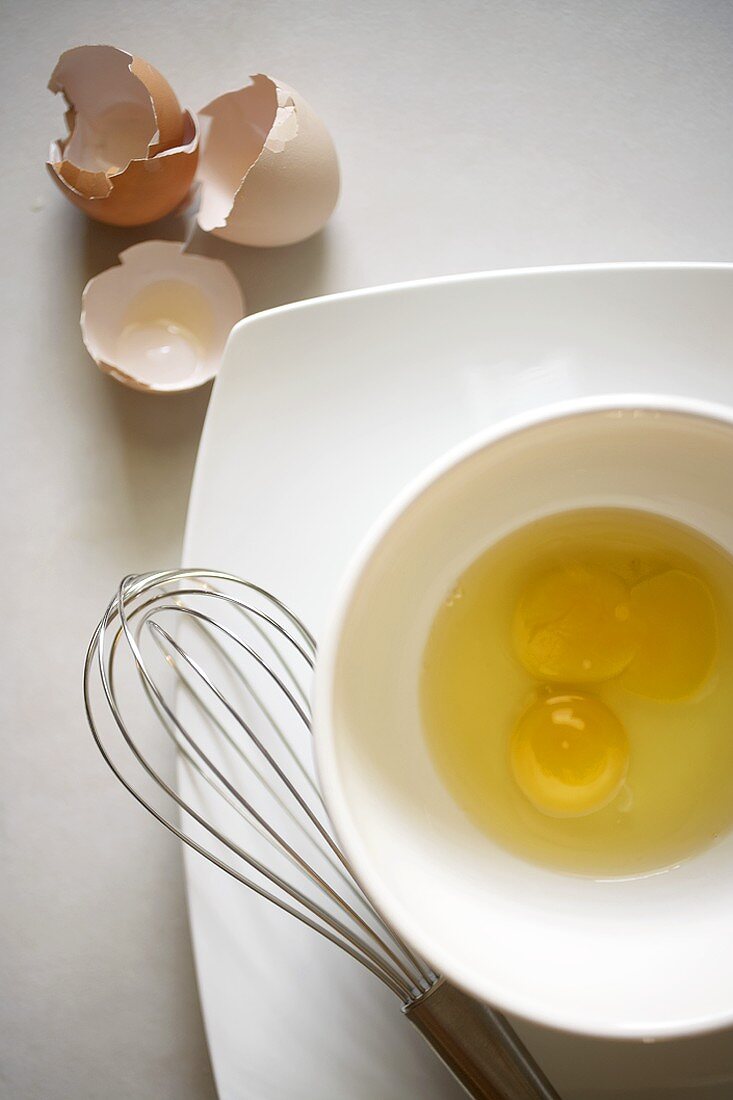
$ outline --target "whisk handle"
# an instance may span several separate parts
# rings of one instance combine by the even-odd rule
[[[421,998],[404,1008],[405,1015],[420,1032],[474,1100],[560,1100],[559,1096],[502,1014],[477,1002],[443,979]]]

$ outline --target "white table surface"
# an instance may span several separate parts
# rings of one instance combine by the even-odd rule
[[[282,77],[310,99],[332,130],[343,165],[343,198],[327,233],[299,246],[263,253],[196,237],[192,249],[222,256],[236,269],[252,311],[327,292],[429,275],[513,266],[622,259],[730,259],[733,253],[733,65],[733,7],[724,0],[457,0],[442,2],[299,0],[28,1],[2,7],[2,317],[4,341],[2,414],[3,571],[0,935],[0,1096],[20,1100],[197,1100],[214,1096],[195,988],[178,850],[114,784],[90,743],[81,711],[80,670],[86,639],[121,573],[177,563],[193,461],[209,392],[158,399],[125,390],[96,371],[79,341],[78,314],[82,285],[135,239],[182,232],[177,221],[137,233],[95,226],[63,201],[44,174],[48,140],[60,133],[61,106],[44,88],[60,50],[84,42],[112,42],[153,61],[193,108],[259,70]]]

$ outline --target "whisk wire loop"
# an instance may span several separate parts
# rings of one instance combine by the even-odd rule
[[[322,800],[293,743],[240,666],[247,660],[285,703],[299,725],[311,734],[307,691],[282,652],[283,646],[311,673],[316,655],[315,642],[307,629],[287,607],[261,588],[219,571],[177,570],[125,577],[100,621],[88,649],[83,673],[86,715],[99,751],[119,781],[151,815],[185,844],[237,880],[339,946],[388,986],[406,1005],[418,998],[438,979],[393,933],[361,892],[338,845],[302,790],[307,786],[322,808]],[[219,813],[207,814],[164,778],[131,734],[118,688],[117,673],[124,652],[131,662],[144,695],[184,766],[244,821],[334,907],[335,913],[315,900],[300,886],[236,841],[220,824]],[[204,718],[207,738],[233,748],[257,787],[277,802],[278,812],[294,827],[298,842],[286,838],[243,790],[240,771],[233,777],[207,750],[160,685],[143,651],[145,636],[151,637],[184,696],[194,705],[199,725]],[[129,779],[102,738],[92,697],[94,672],[122,742],[149,780],[187,817],[239,861],[266,881],[264,886],[170,819]],[[269,745],[204,666],[159,619],[175,616],[178,624],[193,624],[218,667],[235,671],[239,684],[284,750],[291,768],[298,773],[297,785]],[[192,605],[204,599],[243,617],[259,642],[244,637],[212,613]],[[305,840],[339,882],[338,890],[299,849]],[[253,754],[249,754],[214,710],[218,707],[243,735]],[[228,585],[238,594],[221,590]],[[254,606],[258,598],[266,607]]]

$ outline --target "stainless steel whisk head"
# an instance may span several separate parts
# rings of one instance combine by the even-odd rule
[[[405,1013],[475,1100],[560,1100],[502,1014],[477,1003],[433,972],[381,918],[359,887],[332,834],[313,768],[309,691],[317,647],[307,628],[280,600],[256,585],[219,570],[178,569],[125,577],[93,634],[85,659],[83,688],[87,719],[98,748],[121,784],[168,830],[211,863],[347,952],[398,996]]]
[[[219,571],[177,570],[125,577],[107,608],[89,646],[84,671],[84,695],[88,721],[100,751],[119,780],[147,810],[181,840],[224,871],[342,948],[379,978],[406,1004],[422,996],[438,980],[433,971],[414,955],[384,923],[360,891],[331,832],[312,768],[309,686],[317,644],[303,623],[276,598],[255,585]],[[165,777],[150,732],[174,743],[181,768],[178,777]],[[156,728],[143,721],[133,695],[146,699]],[[158,803],[162,793],[167,810]]]

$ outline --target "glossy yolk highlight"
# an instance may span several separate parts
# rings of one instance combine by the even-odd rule
[[[637,584],[630,592],[631,619],[637,639],[637,652],[624,672],[620,682],[627,689],[637,694],[663,702],[686,699],[697,693],[709,675],[718,648],[716,614],[712,596],[706,585],[698,578],[676,568],[649,578]]]
[[[596,683],[613,678],[627,666],[634,655],[636,644],[630,621],[629,591],[623,581],[613,573],[600,567],[572,563],[542,575],[525,589],[518,604],[513,623],[513,638],[516,653],[525,668],[537,679],[559,683]]]
[[[612,712],[593,696],[577,693],[541,698],[530,706],[518,721],[510,742],[510,763],[514,778],[523,793],[538,810],[554,817],[574,817],[587,815],[607,805],[617,794],[625,779],[629,758],[628,742],[623,726]]]

